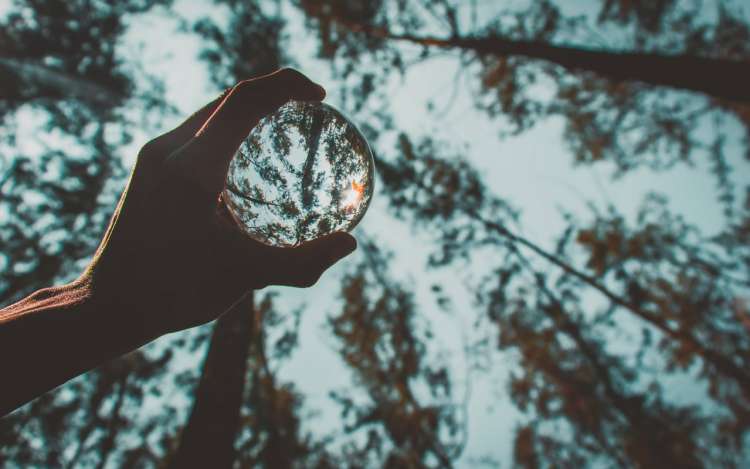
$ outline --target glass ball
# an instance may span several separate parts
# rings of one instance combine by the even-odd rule
[[[259,122],[245,139],[230,163],[223,195],[228,210],[241,229],[252,238],[270,246],[295,246],[335,231],[352,230],[363,217],[372,199],[374,180],[374,162],[368,143],[360,131],[336,109],[325,103],[291,101]]]

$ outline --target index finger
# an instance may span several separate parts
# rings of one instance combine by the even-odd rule
[[[197,182],[212,195],[218,194],[223,188],[229,163],[244,139],[262,118],[272,113],[290,100],[319,101],[325,97],[325,90],[298,71],[291,69],[283,69],[271,74],[241,82],[234,87],[210,116],[202,127],[180,153],[178,157],[182,160],[179,165],[186,171],[186,175]]]

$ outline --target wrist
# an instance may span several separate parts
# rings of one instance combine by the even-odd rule
[[[88,282],[78,281],[66,285],[39,290],[19,302],[0,310],[0,374],[12,385],[0,393],[0,416],[18,406],[68,380],[122,354],[139,347],[152,339],[140,324],[108,305],[109,301],[97,296]]]
[[[50,287],[38,290],[21,300],[5,307],[0,310],[0,322],[7,322],[18,319],[19,320],[29,316],[38,315],[51,310],[65,310],[78,309],[82,310],[90,301],[90,291],[84,283],[77,281],[62,286]]]
[[[100,333],[104,336],[117,337],[118,354],[124,353],[137,348],[163,335],[162,331],[148,319],[154,316],[146,313],[144,305],[139,302],[134,292],[124,288],[111,289],[92,281],[86,281],[85,293],[83,293],[82,308],[85,312],[85,320],[92,333]]]

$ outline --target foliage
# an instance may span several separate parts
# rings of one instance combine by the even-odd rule
[[[127,17],[169,2],[135,0],[110,5],[85,1],[17,1],[2,21],[0,71],[3,88],[0,98],[0,118],[3,124],[0,187],[0,266],[0,300],[5,305],[36,289],[71,279],[96,247],[110,217],[126,174],[117,151],[131,140],[133,123],[126,110],[134,105],[142,114],[167,110],[156,104],[159,86],[145,92],[136,88],[131,64],[124,63],[117,48],[126,30]],[[110,461],[153,461],[159,445],[126,443],[121,432],[137,425],[146,439],[155,430],[165,428],[175,410],[165,407],[162,415],[144,416],[137,411],[146,400],[160,396],[160,388],[153,385],[167,367],[171,351],[139,350],[53,391],[1,421],[0,463],[10,462],[23,467],[102,467]]]
[[[450,52],[462,63],[456,81],[465,74],[475,75],[471,84],[476,107],[500,123],[500,136],[521,134],[546,119],[563,118],[565,140],[576,163],[585,165],[608,160],[616,165],[620,174],[641,167],[660,170],[706,158],[713,160],[719,195],[729,216],[736,202],[728,161],[734,156],[726,151],[726,141],[740,137],[745,154],[750,150],[750,129],[746,89],[742,82],[735,83],[745,101],[730,101],[709,93],[703,96],[680,89],[648,85],[646,58],[639,72],[615,71],[629,74],[629,80],[609,79],[623,52],[681,57],[663,70],[663,83],[677,82],[682,69],[679,59],[687,62],[696,57],[731,60],[746,67],[750,57],[750,30],[742,17],[741,7],[720,2],[709,7],[698,3],[667,1],[656,2],[604,1],[595,22],[590,16],[566,13],[564,6],[547,0],[531,1],[526,9],[490,12],[480,22],[476,3],[428,0],[367,2],[330,0],[323,2],[299,1],[320,39],[320,54],[332,61],[334,71],[346,81],[348,93],[357,99],[357,108],[395,73],[404,73],[408,66]],[[576,62],[568,59],[588,50],[592,43],[598,53]],[[612,22],[617,24],[616,45],[602,36],[610,34]],[[394,67],[374,68],[374,63],[391,63]],[[704,75],[702,81],[716,80],[716,75]],[[610,63],[603,74],[600,64]]]
[[[464,428],[459,420],[459,406],[455,401],[449,368],[429,358],[427,347],[432,332],[417,324],[419,317],[413,293],[394,280],[387,268],[388,257],[370,242],[359,243],[366,260],[344,278],[342,289],[343,307],[341,313],[330,318],[329,324],[339,344],[338,352],[354,373],[357,385],[365,391],[367,398],[363,403],[352,397],[353,393],[334,392],[331,397],[341,405],[345,430],[355,438],[361,432],[361,444],[354,440],[344,445],[343,452],[350,465],[357,467],[448,467],[462,453]]]
[[[516,456],[531,465],[569,465],[608,456],[610,464],[653,467],[680,460],[683,467],[730,463],[739,464],[748,427],[749,385],[746,359],[750,350],[746,327],[738,327],[737,294],[747,289],[747,263],[736,262],[735,251],[745,249],[745,242],[732,226],[731,232],[707,239],[678,216],[670,213],[664,199],[653,194],[642,207],[632,228],[611,206],[608,213],[595,213],[589,223],[567,216],[568,226],[551,252],[510,230],[515,214],[505,201],[493,197],[476,172],[457,156],[437,157],[435,148],[445,148],[428,140],[415,146],[403,135],[395,159],[378,164],[396,214],[412,219],[414,224],[434,236],[433,266],[445,267],[492,252],[500,263],[477,288],[477,301],[486,311],[486,317],[497,329],[495,342],[500,350],[516,350],[520,355],[519,372],[513,374],[508,391],[516,404],[533,418],[516,435]],[[706,413],[694,406],[676,407],[664,397],[665,375],[688,375],[705,382],[714,404],[725,410]],[[635,320],[639,324],[641,339],[628,341],[636,353],[617,355],[607,349],[608,338],[616,336],[621,324]],[[561,425],[576,436],[559,440],[554,424]]]
[[[166,466],[175,460],[197,414],[206,389],[243,396],[234,412],[203,412],[213,426],[239,422],[228,456],[238,467],[450,467],[465,463],[469,424],[457,372],[443,357],[429,318],[434,307],[447,310],[473,324],[465,359],[486,377],[499,375],[493,356],[510,370],[501,392],[521,415],[514,428],[511,465],[522,467],[739,467],[747,464],[750,421],[750,317],[750,193],[742,176],[750,142],[748,99],[731,99],[708,87],[682,86],[677,72],[656,83],[640,67],[627,80],[603,66],[626,52],[636,58],[673,56],[676,64],[705,59],[742,64],[750,62],[750,33],[739,2],[602,0],[576,11],[564,2],[532,0],[515,9],[488,9],[484,2],[422,0],[249,2],[216,0],[217,15],[184,23],[184,30],[201,39],[200,59],[217,90],[245,77],[269,72],[298,58],[287,34],[298,13],[335,81],[344,111],[358,118],[375,151],[381,198],[391,214],[429,242],[427,264],[413,268],[431,279],[436,306],[419,295],[424,279],[408,279],[386,247],[361,234],[358,264],[349,266],[324,330],[351,382],[328,396],[338,415],[336,431],[317,431],[312,398],[282,371],[298,351],[301,310],[286,311],[273,293],[256,299],[218,320],[212,331],[243,330],[233,340],[208,340],[208,328],[123,357],[43,397],[0,422],[0,460],[13,467]],[[70,277],[93,250],[114,203],[112,182],[125,176],[116,150],[131,139],[129,109],[166,109],[159,86],[144,96],[116,49],[130,18],[166,2],[133,0],[112,5],[87,2],[41,2],[19,0],[2,23],[0,73],[5,87],[0,102],[3,129],[0,213],[0,296],[4,304],[42,286]],[[466,145],[394,129],[398,119],[386,93],[390,85],[432,58],[451,58],[457,69],[456,86],[469,86],[473,106],[496,125],[500,139],[521,135],[546,122],[558,122],[574,166],[606,165],[618,177],[709,163],[725,223],[706,231],[682,217],[661,193],[648,194],[633,217],[605,201],[589,201],[589,212],[561,210],[565,229],[536,239],[524,233],[522,206],[497,194]],[[28,151],[17,138],[31,114],[53,138],[38,152]],[[453,311],[449,292],[461,283],[473,300],[472,307]],[[210,379],[212,363],[242,363],[226,369],[233,382]],[[178,370],[172,355],[191,363],[205,349],[205,366]],[[560,51],[595,52],[573,66]],[[478,265],[489,267],[462,278],[461,273]],[[161,394],[160,383],[168,383],[169,399]],[[425,120],[440,116],[430,108]]]

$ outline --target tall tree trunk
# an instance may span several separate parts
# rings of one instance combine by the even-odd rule
[[[170,464],[170,468],[177,469],[189,467],[199,467],[216,469],[231,468],[235,458],[234,444],[240,425],[240,413],[247,369],[247,361],[253,324],[254,297],[252,293],[248,293],[245,297],[217,320],[203,367],[201,378],[195,394],[192,412],[181,436],[179,447]]]
[[[322,109],[314,108],[312,111],[312,121],[309,129],[309,137],[307,141],[308,151],[306,159],[304,164],[301,185],[302,183],[302,206],[306,209],[311,209],[313,202],[313,192],[315,157],[318,151],[324,122],[325,115]]]
[[[672,55],[637,52],[615,52],[606,50],[561,46],[535,41],[513,40],[497,36],[444,38],[394,34],[383,28],[370,27],[337,19],[332,20],[353,31],[360,32],[384,39],[409,42],[427,47],[448,48],[472,51],[479,55],[512,56],[521,56],[549,61],[571,70],[588,71],[616,81],[637,81],[649,84],[700,92],[721,99],[742,102],[750,102],[750,61],[705,58],[686,54]]]

